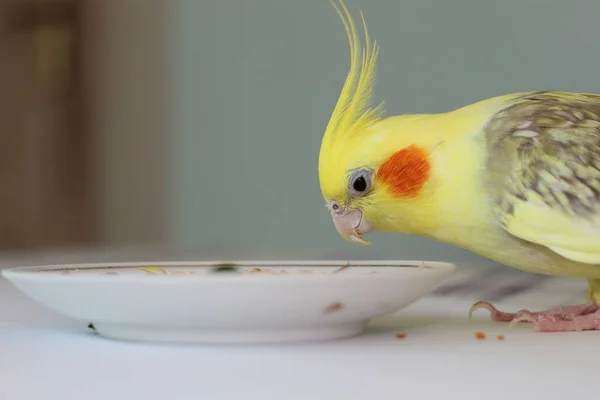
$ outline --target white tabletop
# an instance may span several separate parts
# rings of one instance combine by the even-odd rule
[[[174,346],[111,341],[90,333],[85,324],[68,320],[39,306],[19,293],[6,280],[0,280],[0,400],[86,399],[142,400],[296,399],[402,399],[409,395],[411,399],[564,399],[570,397],[584,398],[598,395],[596,350],[600,344],[600,332],[540,334],[523,325],[508,331],[505,325],[489,323],[484,312],[469,322],[466,315],[471,302],[429,298],[419,301],[397,315],[376,320],[365,334],[351,339],[327,342],[270,346]],[[487,340],[479,341],[474,335],[476,331],[486,332]],[[400,330],[407,334],[401,341],[394,336]],[[496,340],[496,333],[505,333],[505,341]]]

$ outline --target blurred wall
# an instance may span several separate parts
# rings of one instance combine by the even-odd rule
[[[170,10],[170,2],[163,0],[85,0],[84,33],[87,45],[85,51],[89,113],[94,145],[94,175],[99,226],[98,239],[105,244],[138,244],[159,243],[164,240],[166,201],[165,171],[169,144],[167,121],[168,89],[167,85],[166,28]]]
[[[374,246],[366,248],[344,242],[335,231],[319,191],[317,160],[321,137],[348,69],[348,46],[342,24],[328,1],[256,0],[209,1],[181,0],[173,3],[169,59],[173,62],[171,73],[174,95],[170,110],[170,130],[177,135],[171,140],[169,230],[173,243],[195,249],[217,248],[225,254],[284,254],[302,257],[359,257],[449,259],[466,263],[492,264],[467,252],[423,238],[377,233],[369,236]],[[593,0],[508,0],[501,2],[422,0],[346,0],[353,14],[362,8],[372,35],[382,45],[376,99],[386,101],[389,113],[441,112],[488,97],[515,91],[546,89],[595,92],[600,56],[600,27],[594,20],[600,13],[600,2]]]

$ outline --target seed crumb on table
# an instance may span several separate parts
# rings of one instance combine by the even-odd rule
[[[395,335],[397,339],[404,339],[406,336],[406,334],[401,332],[399,333],[398,333]]]
[[[476,332],[475,334],[475,338],[479,340],[483,340],[486,339],[486,334],[482,332]]]

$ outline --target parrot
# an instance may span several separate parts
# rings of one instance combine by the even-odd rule
[[[579,304],[536,311],[524,309],[517,312],[500,311],[490,302],[477,301],[469,311],[469,316],[477,309],[487,309],[493,321],[530,324],[537,332],[568,332],[600,329],[600,95],[540,90],[499,95],[438,113],[386,115],[384,103],[373,101],[379,48],[376,40],[371,41],[364,15],[360,12],[363,34],[359,35],[356,23],[342,0],[330,1],[343,23],[349,43],[350,63],[348,71],[322,136],[318,158],[318,176],[321,193],[336,230],[343,239],[361,245],[371,245],[363,236],[374,231],[425,237],[461,248],[512,268],[537,274],[586,279],[588,286],[587,298]]]

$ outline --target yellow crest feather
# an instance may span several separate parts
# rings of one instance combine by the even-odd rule
[[[359,133],[372,124],[380,119],[383,111],[383,102],[376,107],[370,107],[372,99],[378,51],[378,46],[375,40],[371,45],[364,15],[360,11],[365,37],[365,47],[361,49],[361,43],[353,20],[342,0],[338,0],[340,6],[335,5],[334,0],[330,0],[333,6],[343,22],[349,41],[350,49],[350,68],[339,97],[326,128],[323,140],[323,146],[332,146],[335,141],[348,138]]]

